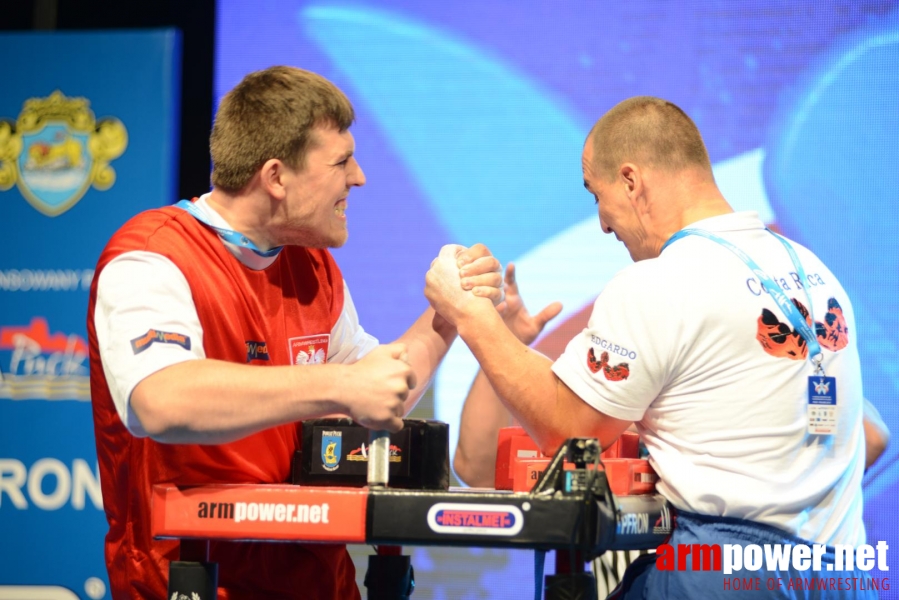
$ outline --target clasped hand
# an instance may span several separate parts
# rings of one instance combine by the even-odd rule
[[[432,262],[426,277],[425,295],[436,311],[449,322],[456,325],[460,317],[468,311],[490,302],[494,307],[504,301],[502,268],[499,262],[483,244],[476,244],[470,248],[457,245],[444,246],[437,257]]]

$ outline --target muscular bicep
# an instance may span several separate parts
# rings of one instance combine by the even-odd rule
[[[133,390],[145,378],[172,365],[204,358],[203,332],[186,278],[169,259],[153,252],[133,251],[121,255],[109,263],[99,275],[96,306],[93,314],[101,362],[112,399],[123,423],[135,436],[147,436],[138,411],[131,404]]]
[[[613,417],[601,412],[583,400],[558,377],[556,378],[557,410],[566,415],[570,425],[571,437],[590,437],[597,438],[604,449],[616,441],[620,435],[632,425],[633,421]]]

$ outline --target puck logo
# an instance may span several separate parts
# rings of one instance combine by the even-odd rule
[[[518,507],[510,505],[471,504],[451,503],[437,503],[429,509],[427,517],[428,524],[431,530],[439,534],[457,534],[507,536],[513,536],[519,533],[523,526],[524,518],[522,513]]]

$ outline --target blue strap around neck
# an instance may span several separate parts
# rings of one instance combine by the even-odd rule
[[[710,232],[699,229],[684,229],[675,233],[662,247],[662,251],[675,241],[690,235],[696,235],[711,240],[728,249],[743,261],[759,279],[798,333],[804,338],[808,346],[810,360],[816,365],[819,370],[823,356],[821,348],[814,330],[814,320],[811,294],[802,286],[807,298],[809,307],[809,315],[813,325],[809,324],[775,280],[762,270],[755,261],[739,248],[726,240]],[[786,239],[768,230],[773,235],[784,245],[796,270],[801,282],[807,282],[806,273],[795,251]]]
[[[212,224],[204,213],[192,202],[188,200],[182,199],[173,206],[183,209],[189,213],[199,221],[217,233],[223,240],[240,247],[246,248],[263,257],[270,257],[275,256],[282,250],[282,246],[275,247],[267,251],[262,251],[250,240],[244,235],[232,230],[219,227]]]

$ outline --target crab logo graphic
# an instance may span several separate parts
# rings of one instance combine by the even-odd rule
[[[0,119],[0,191],[8,190],[15,184],[28,202],[37,210],[47,216],[54,217],[66,212],[80,200],[91,185],[101,191],[109,189],[115,182],[115,171],[108,163],[122,155],[127,145],[127,131],[119,119],[105,118],[97,122],[86,98],[67,98],[59,89],[45,98],[32,98],[27,100],[15,124]]]
[[[591,372],[595,373],[601,370],[608,381],[617,381],[626,380],[630,373],[629,367],[628,363],[623,363],[613,366],[609,364],[609,353],[605,351],[602,352],[599,360],[596,359],[594,349],[590,348],[588,351],[587,364]]]
[[[800,334],[787,323],[783,323],[771,310],[763,309],[757,323],[757,339],[765,351],[772,356],[789,358],[795,360],[804,360],[808,353],[807,343]],[[814,322],[815,334],[820,345],[825,349],[836,352],[846,347],[849,341],[849,332],[841,306],[835,298],[830,298],[827,305],[828,309],[823,322]],[[812,326],[811,319],[808,310],[802,302],[794,298],[792,301],[802,317]]]

